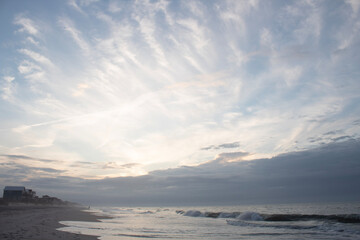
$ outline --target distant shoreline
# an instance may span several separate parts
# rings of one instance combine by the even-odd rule
[[[64,206],[32,205],[11,205],[9,206],[0,206],[0,238],[6,240],[21,240],[25,239],[30,240],[36,240],[40,239],[45,240],[56,240],[60,239],[79,240],[94,240],[98,239],[97,236],[84,235],[65,232],[57,230],[59,228],[65,226],[59,223],[61,221],[76,221],[99,222],[99,218],[108,218],[106,217],[101,217],[93,215],[89,212],[84,212],[82,207]]]

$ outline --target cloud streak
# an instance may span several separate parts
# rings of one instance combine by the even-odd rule
[[[15,77],[9,76],[4,76],[2,80],[3,80],[0,86],[2,88],[0,88],[2,93],[2,97],[4,100],[11,101],[16,90],[16,85],[13,81],[15,80]]]
[[[28,18],[24,17],[20,15],[19,15],[15,18],[14,23],[14,24],[19,25],[21,28],[17,31],[22,32],[26,32],[31,35],[38,36],[39,34],[38,26],[34,23],[34,21]]]
[[[24,54],[26,55],[35,61],[43,65],[47,66],[51,66],[53,65],[51,61],[49,59],[42,55],[36,52],[26,49],[19,49],[19,52]]]
[[[224,143],[216,146],[212,145],[202,148],[200,149],[203,150],[210,150],[215,149],[213,150],[228,148],[236,148],[240,147],[240,143],[238,142],[234,142],[232,143]]]

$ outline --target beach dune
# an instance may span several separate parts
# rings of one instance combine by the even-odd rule
[[[58,222],[60,221],[99,221],[97,216],[92,215],[88,212],[83,212],[81,208],[77,207],[61,206],[0,206],[0,239],[19,240],[56,240],[60,239],[65,240],[94,240],[98,238],[96,236],[92,236],[70,233],[57,230],[56,229],[64,226]]]

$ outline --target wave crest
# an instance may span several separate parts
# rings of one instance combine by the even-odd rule
[[[237,218],[241,220],[250,221],[262,221],[265,219],[259,214],[255,212],[244,212],[240,214]]]
[[[314,220],[321,221],[330,221],[344,223],[360,223],[360,214],[342,214],[334,215],[298,214],[262,214],[255,212],[210,212],[203,212],[196,210],[192,210],[186,211],[182,210],[178,210],[175,212],[183,216],[196,217],[223,218],[232,218],[241,220],[246,221],[255,221],[278,222],[301,221],[310,221]]]

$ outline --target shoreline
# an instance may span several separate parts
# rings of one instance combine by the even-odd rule
[[[84,212],[85,208],[70,206],[55,206],[33,205],[16,205],[12,206],[0,206],[0,239],[9,240],[21,240],[25,239],[30,240],[75,240],[97,240],[99,236],[85,235],[56,230],[66,226],[59,222],[61,221],[77,221],[96,222],[100,222],[100,219],[105,219],[110,217],[92,215],[91,212]]]

